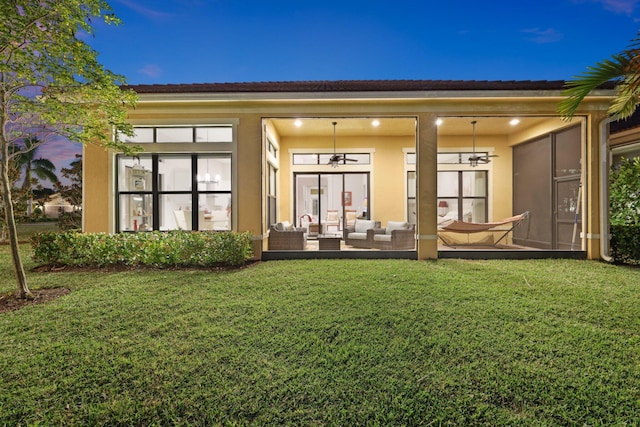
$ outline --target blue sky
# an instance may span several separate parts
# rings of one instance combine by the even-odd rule
[[[110,4],[123,22],[119,27],[96,23],[96,33],[86,40],[99,54],[99,60],[111,71],[123,75],[130,84],[328,80],[406,79],[481,80],[569,80],[596,63],[627,48],[640,29],[640,0],[569,0],[455,1],[291,0],[110,0]],[[66,167],[80,149],[77,145],[61,142],[43,146],[38,155],[54,160],[60,167]]]
[[[367,79],[566,80],[582,72],[587,67],[625,49],[638,32],[640,15],[640,2],[636,0],[438,1],[321,0],[272,1],[232,0],[111,0],[110,4],[124,23],[117,27],[98,26],[96,34],[89,42],[100,54],[100,60],[111,70],[126,77],[130,84],[168,83]]]

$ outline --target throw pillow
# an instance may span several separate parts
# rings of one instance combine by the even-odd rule
[[[369,229],[373,229],[375,225],[375,221],[371,220],[356,220],[355,223],[355,232],[360,233],[365,233]]]
[[[390,221],[387,224],[387,225],[385,233],[390,235],[393,230],[402,229],[406,229],[408,228],[408,224],[406,222]]]

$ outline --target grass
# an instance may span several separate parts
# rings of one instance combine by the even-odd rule
[[[71,294],[55,301],[0,315],[0,425],[493,425],[553,426],[558,425],[638,425],[640,406],[640,270],[588,261],[564,260],[503,261],[303,260],[261,263],[241,270],[222,272],[184,271],[28,273],[32,288],[64,285],[72,289]],[[12,275],[7,250],[0,247],[0,292],[12,290]]]
[[[19,241],[24,242],[28,242],[31,237],[32,236],[37,233],[51,231],[60,231],[59,227],[57,222],[53,221],[44,221],[40,222],[34,222],[20,223],[16,224],[18,235]]]

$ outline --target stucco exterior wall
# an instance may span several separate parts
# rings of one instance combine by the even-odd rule
[[[91,233],[102,232],[112,232],[113,204],[113,200],[114,196],[112,186],[112,162],[113,154],[104,148],[94,145],[85,145],[83,148],[83,231]]]

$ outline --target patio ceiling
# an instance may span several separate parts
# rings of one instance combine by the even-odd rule
[[[284,137],[307,136],[331,136],[333,132],[332,122],[337,122],[336,131],[338,136],[406,136],[415,134],[415,121],[414,117],[350,118],[342,118],[338,117],[330,118],[279,118],[271,120],[278,134]],[[516,126],[509,124],[514,117],[502,116],[500,117],[442,117],[442,123],[438,128],[439,135],[470,135],[472,130],[471,121],[477,120],[476,135],[503,135],[537,126],[551,118],[549,117],[517,117],[520,121]],[[374,119],[380,122],[378,126],[373,126]],[[296,121],[301,122],[300,126],[296,126]]]

